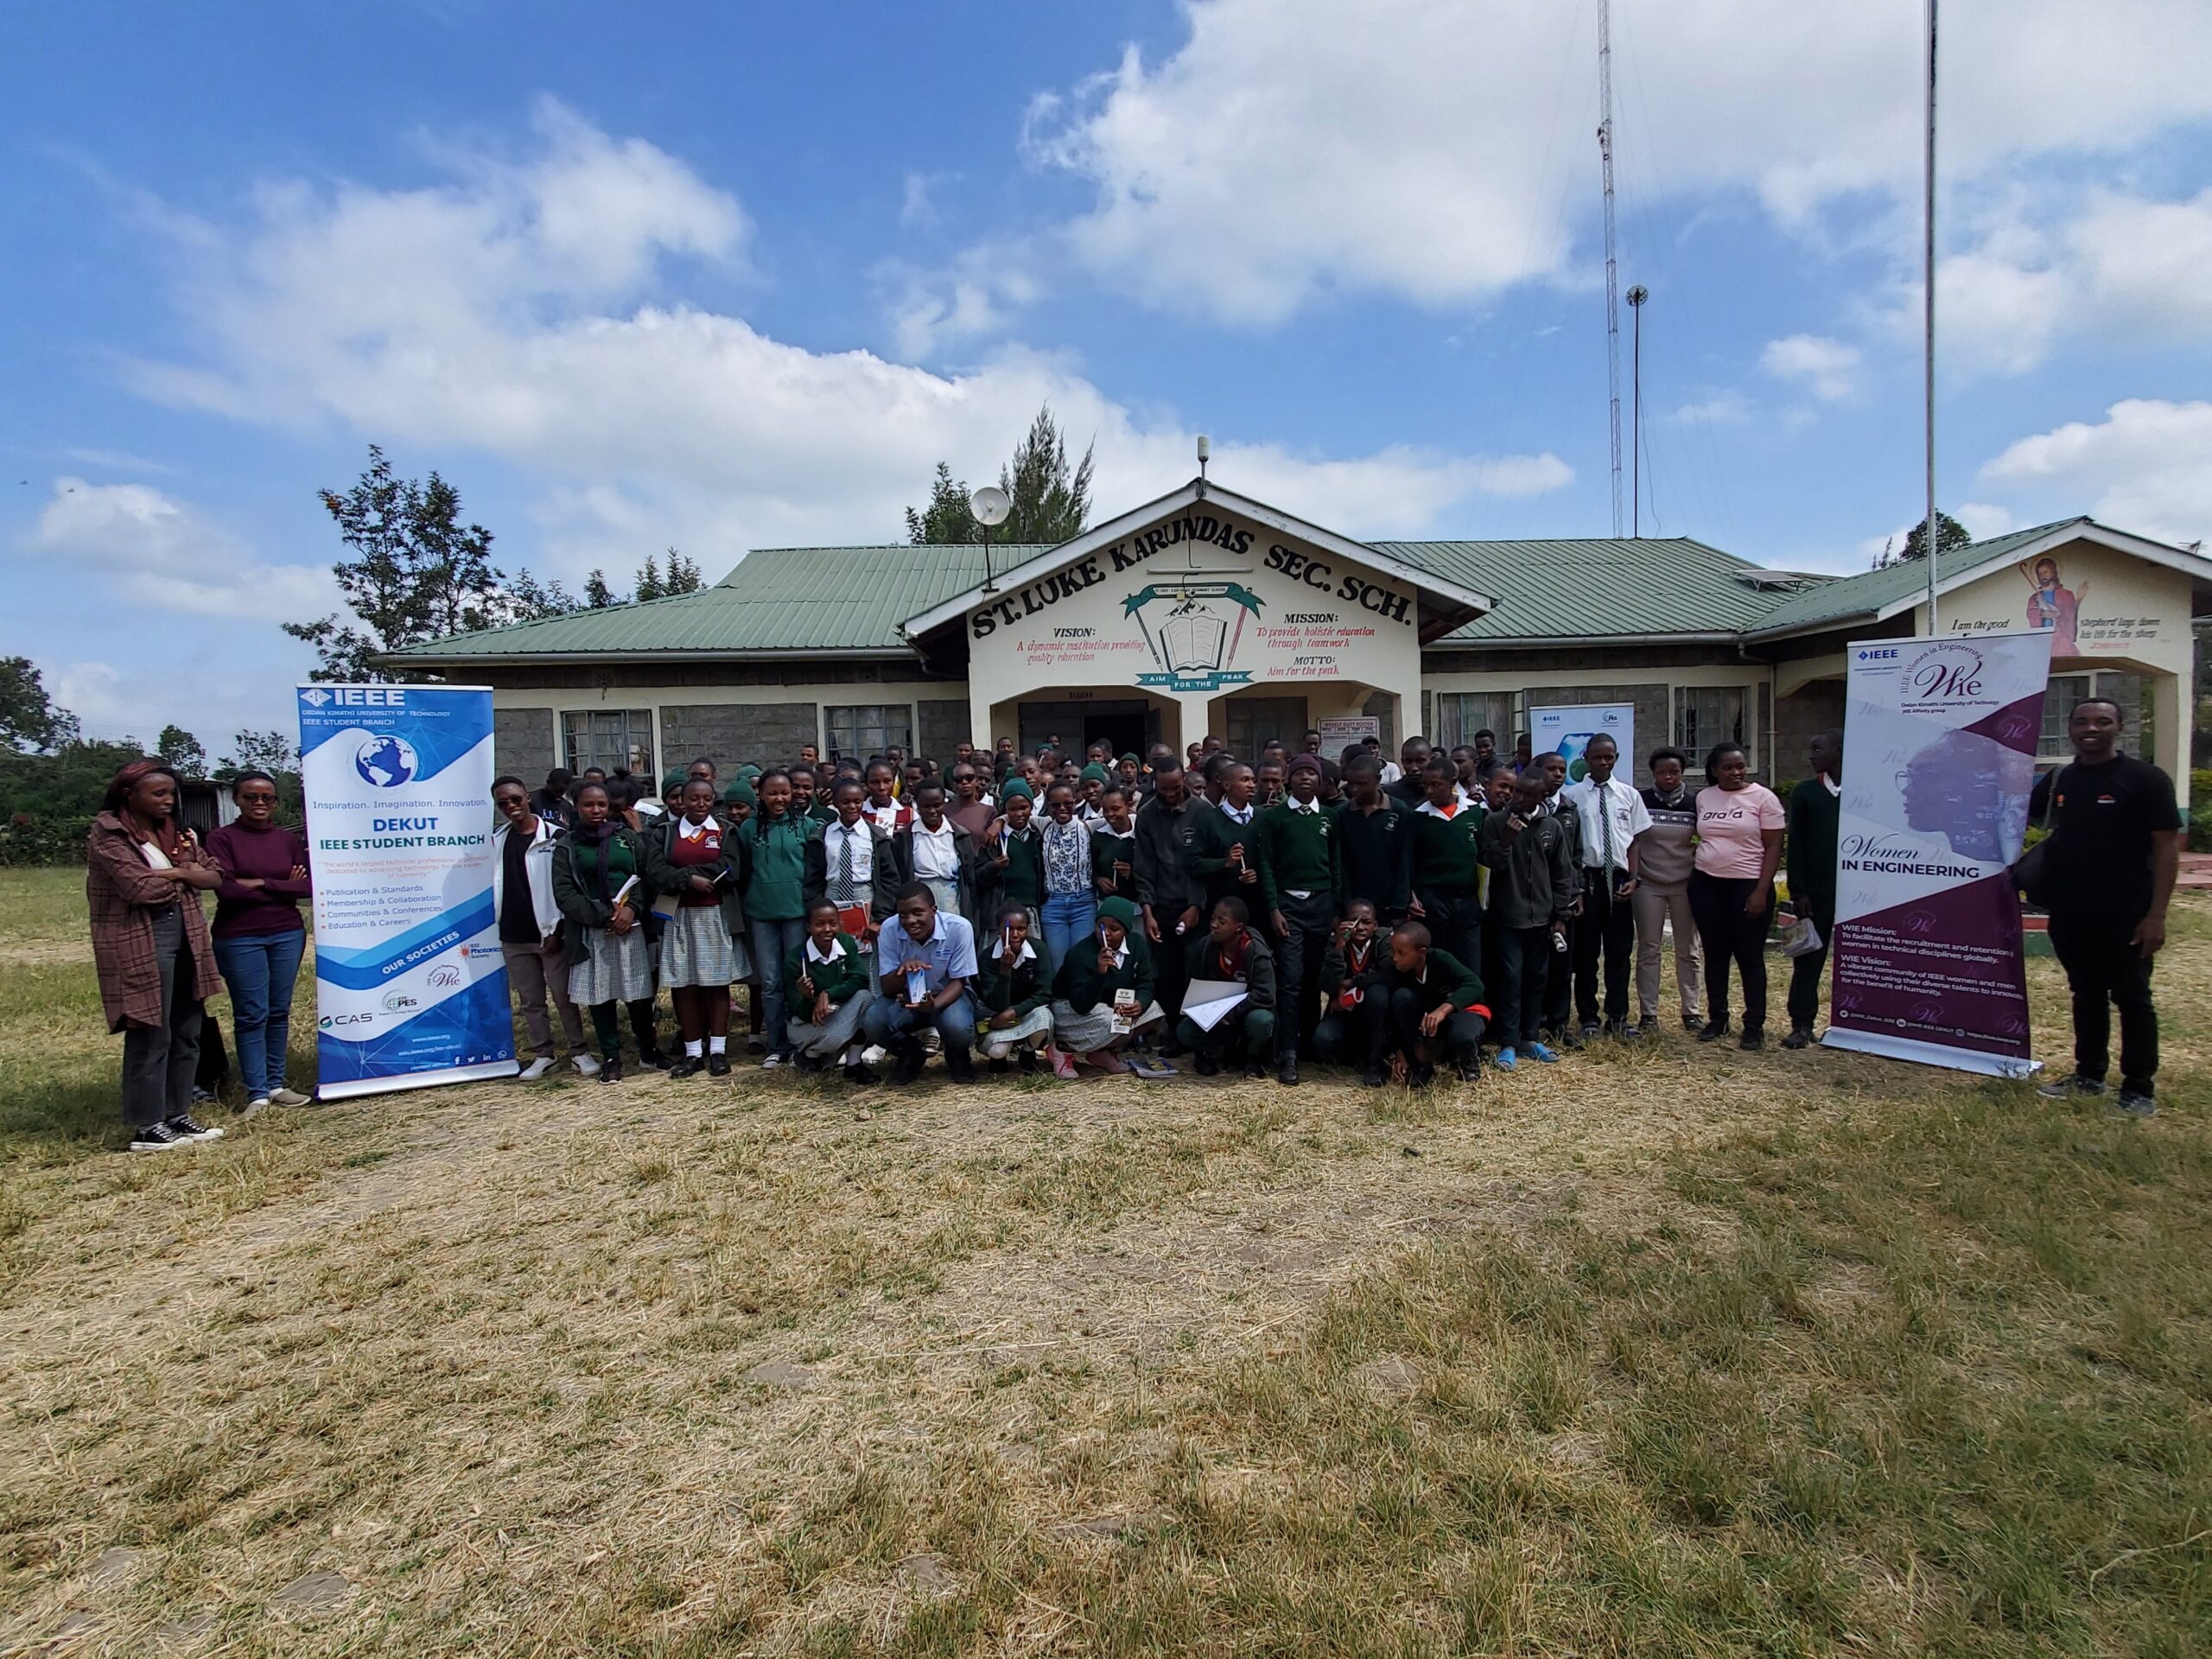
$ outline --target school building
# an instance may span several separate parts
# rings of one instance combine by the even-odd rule
[[[1406,734],[1456,744],[1487,727],[1506,750],[1541,710],[1606,703],[1632,709],[1636,767],[1662,741],[1697,753],[1725,737],[1743,742],[1762,777],[1796,776],[1810,734],[1842,721],[1846,642],[1926,633],[1925,566],[1912,563],[1838,578],[1769,569],[1688,538],[1359,542],[1200,479],[1053,548],[944,546],[758,549],[711,588],[449,638],[394,652],[391,664],[494,689],[499,766],[535,780],[555,765],[658,770],[703,753],[723,760],[794,759],[801,743],[862,757],[889,746],[944,759],[959,741],[1110,741],[1117,753],[1217,734],[1238,753],[1318,728],[1329,743],[1372,730],[1391,752]],[[2212,559],[2079,518],[1956,548],[1938,561],[1939,617],[1946,637],[2035,626],[2054,632],[2054,667],[2042,752],[2064,758],[2064,710],[2094,690],[2126,710],[2128,745],[2186,783],[2195,617],[2212,615]]]

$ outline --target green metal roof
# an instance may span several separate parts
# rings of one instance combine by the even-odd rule
[[[909,649],[899,626],[908,618],[982,581],[984,567],[981,546],[895,546],[767,549],[753,551],[716,585],[693,593],[464,634],[403,649],[391,656],[449,659],[613,655],[629,652],[858,652],[905,654]],[[995,567],[1044,551],[1035,547],[993,546]]]
[[[1592,538],[1535,540],[1379,542],[1374,546],[1494,596],[1495,609],[1439,641],[1440,645],[1514,643],[1711,632],[1733,635],[1762,617],[1774,605],[1774,585],[1804,580],[1760,567],[1689,538]]]
[[[1808,631],[1879,615],[1892,606],[1916,600],[1926,589],[1928,568],[1917,560],[1847,576],[1785,597],[1745,630],[1751,637]],[[2085,516],[2025,529],[1953,549],[1938,556],[1938,584],[1968,575],[1985,564],[1994,563],[2063,529],[2094,522]]]

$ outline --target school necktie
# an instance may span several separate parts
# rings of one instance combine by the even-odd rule
[[[842,893],[849,901],[853,894],[855,882],[852,851],[852,834],[849,831],[841,839],[840,871]]]
[[[1601,832],[1601,854],[1610,887],[1615,867],[1613,830],[1607,796],[1608,783],[1601,781],[1597,784],[1595,791],[1597,810]]]

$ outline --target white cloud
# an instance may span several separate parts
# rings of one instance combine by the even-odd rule
[[[1827,337],[1800,334],[1770,341],[1762,353],[1762,365],[1780,379],[1802,385],[1824,402],[1847,398],[1856,391],[1863,355],[1858,347]]]
[[[1748,420],[1753,410],[1751,401],[1743,393],[1731,390],[1722,390],[1706,398],[1681,405],[1668,417],[1673,422],[1684,424],[1735,424]]]
[[[2056,513],[2086,511],[2113,527],[2182,544],[2212,537],[2212,470],[2205,463],[2212,450],[2212,403],[2133,399],[2113,404],[2098,423],[2073,422],[2014,442],[1982,469],[1983,476],[2037,489],[2051,499]]]
[[[907,227],[924,227],[937,225],[942,217],[934,200],[938,187],[958,181],[958,173],[909,171],[904,175],[899,223]]]
[[[1382,290],[1428,304],[1462,301],[1566,272],[1594,209],[1594,52],[1586,8],[1550,0],[1186,0],[1187,41],[1155,63],[1127,48],[1117,67],[1033,105],[1025,136],[1031,157],[1087,181],[1092,202],[1065,227],[1073,253],[1095,273],[1161,308],[1264,325],[1337,289]],[[1896,203],[1916,191],[1921,147],[1918,0],[1618,0],[1614,8],[1617,111],[1623,161],[1655,201],[1695,192],[1738,192],[1791,225],[1861,192]],[[2109,0],[2089,13],[2071,0],[2018,0],[1946,16],[1946,59],[1971,67],[1946,87],[1945,173],[1952,181],[1974,181],[2027,156],[2120,151],[2177,124],[2212,115],[2212,10],[2196,0]]]
[[[334,606],[338,595],[327,568],[295,565],[272,566],[257,562],[240,540],[192,508],[151,486],[140,484],[93,486],[80,478],[57,478],[51,495],[17,552],[18,561],[92,572],[111,582],[114,597],[151,607],[199,614],[298,620],[321,613]]]
[[[518,163],[456,162],[459,181],[440,189],[387,192],[286,183],[262,192],[243,227],[188,227],[177,253],[190,272],[182,298],[205,363],[138,365],[136,384],[163,400],[254,421],[334,422],[390,444],[474,448],[506,460],[544,485],[545,573],[574,580],[594,563],[626,570],[644,551],[672,541],[713,566],[747,546],[894,538],[939,458],[969,478],[991,475],[1040,404],[1051,403],[1076,448],[1096,440],[1096,499],[1107,512],[1150,497],[1193,473],[1193,433],[1169,414],[1132,412],[1058,359],[1007,348],[965,373],[938,374],[861,352],[816,353],[767,338],[745,321],[658,296],[666,253],[732,253],[745,220],[740,207],[650,145],[618,143],[564,116],[540,118],[542,156]],[[1224,437],[1215,446],[1214,476],[1348,533],[1417,533],[1469,493],[1555,489],[1572,476],[1554,456],[1485,457],[1389,448],[1362,458],[1313,457]],[[625,168],[656,203],[649,211],[575,179]],[[593,247],[588,261],[548,249],[549,202],[563,202],[557,248]],[[913,325],[932,337],[960,320],[957,308]],[[607,221],[594,237],[586,218],[603,205]]]

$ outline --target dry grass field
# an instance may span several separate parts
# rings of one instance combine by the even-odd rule
[[[2160,1116],[2137,1123],[2000,1084],[1840,1054],[1700,1050],[1681,1033],[1421,1097],[1344,1085],[1093,1080],[846,1094],[791,1076],[473,1086],[265,1115],[197,1150],[133,1159],[112,1119],[118,1044],[102,1032],[73,877],[0,872],[0,1655],[1476,1654],[2205,1654],[2212,1630],[2212,905],[2186,900],[2159,972],[2168,1060]],[[2056,965],[2034,963],[2039,1052],[2064,1054]]]

